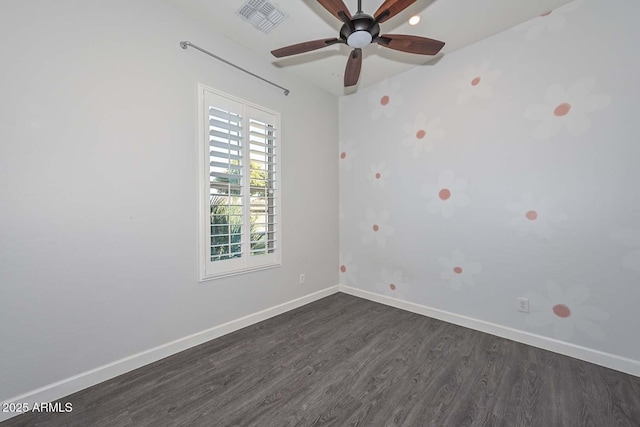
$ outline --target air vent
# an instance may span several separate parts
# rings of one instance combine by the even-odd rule
[[[236,13],[245,20],[264,33],[268,33],[285,19],[289,16],[286,13],[276,5],[266,0],[247,0]]]

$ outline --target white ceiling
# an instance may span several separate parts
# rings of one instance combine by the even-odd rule
[[[418,66],[436,66],[440,56],[445,55],[570,2],[572,0],[418,0],[404,11],[381,25],[381,33],[412,34],[444,41],[446,45],[438,56],[432,57],[399,52],[373,44],[364,48],[364,56],[359,85],[348,89],[343,88],[343,75],[350,48],[342,43],[311,52],[286,58],[276,59],[269,52],[274,49],[310,40],[337,37],[342,23],[314,0],[272,0],[290,16],[268,34],[264,34],[235,13],[245,0],[165,0],[171,4],[208,25],[214,30],[270,60],[277,66],[287,70],[337,96],[347,94]],[[363,12],[372,15],[384,0],[362,0]],[[215,53],[215,46],[207,46],[206,41],[190,40],[191,42]],[[343,0],[353,14],[357,9],[357,0]],[[418,25],[410,26],[407,21],[412,16],[417,14],[422,18]]]

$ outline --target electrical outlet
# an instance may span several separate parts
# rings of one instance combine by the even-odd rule
[[[300,274],[299,282],[300,284],[304,284],[305,282],[305,274],[303,273],[304,274]]]
[[[518,303],[517,309],[521,312],[529,313],[529,300],[521,297],[517,299]]]

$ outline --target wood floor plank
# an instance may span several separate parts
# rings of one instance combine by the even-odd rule
[[[185,351],[61,399],[73,403],[73,412],[64,414],[29,413],[1,423],[1,427],[24,426],[275,426],[457,426],[511,427],[516,426],[640,426],[640,378],[493,336],[343,294],[336,294]]]

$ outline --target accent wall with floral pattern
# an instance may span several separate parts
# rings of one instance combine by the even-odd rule
[[[640,362],[640,189],[640,58],[637,41],[640,37],[640,3],[628,1],[578,0],[445,57],[435,64],[417,67],[401,75],[340,99],[340,270],[341,284],[629,359]],[[530,312],[526,314],[516,310],[518,297],[529,298]]]

